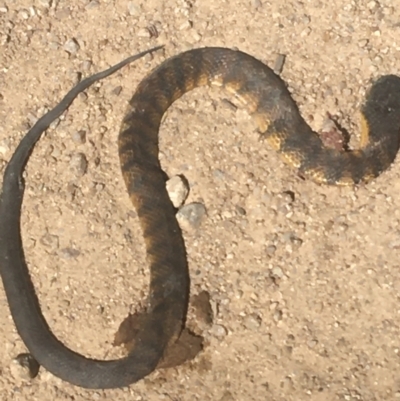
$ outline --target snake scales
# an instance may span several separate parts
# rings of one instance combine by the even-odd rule
[[[44,318],[26,265],[20,231],[20,218],[24,186],[22,174],[34,145],[51,122],[65,111],[76,96],[97,80],[109,75],[121,67],[146,53],[131,58],[106,71],[87,78],[70,91],[58,105],[40,120],[22,140],[5,170],[0,208],[0,270],[11,313],[19,333],[31,354],[49,371],[66,381],[87,388],[110,388],[126,386],[142,378],[154,370],[164,351],[179,335],[184,324],[188,304],[189,278],[184,244],[180,229],[175,218],[175,212],[165,189],[165,174],[161,169],[158,157],[158,133],[162,116],[171,104],[186,92],[202,85],[220,86],[233,93],[256,120],[264,137],[281,155],[286,162],[298,169],[301,175],[321,183],[341,185],[358,183],[376,177],[393,162],[399,147],[400,113],[400,78],[392,75],[382,77],[373,84],[362,109],[363,121],[362,145],[360,149],[346,152],[325,148],[320,140],[303,119],[284,82],[263,63],[244,53],[223,48],[201,48],[182,53],[165,61],[140,83],[131,101],[119,134],[119,151],[122,173],[131,199],[137,211],[143,231],[151,273],[149,298],[151,310],[145,316],[134,347],[128,356],[119,360],[103,361],[89,359],[67,348],[53,335]]]

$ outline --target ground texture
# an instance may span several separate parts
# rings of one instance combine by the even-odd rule
[[[0,292],[0,391],[2,400],[174,400],[251,401],[400,400],[400,274],[397,255],[400,245],[400,166],[398,162],[372,184],[356,188],[323,187],[301,180],[260,140],[249,115],[231,105],[223,92],[203,88],[187,94],[172,106],[161,128],[162,163],[169,175],[185,174],[192,189],[188,200],[204,203],[208,213],[198,230],[184,232],[192,280],[192,293],[208,290],[215,315],[212,326],[199,325],[198,330],[205,338],[205,349],[195,360],[177,368],[158,371],[128,388],[109,391],[88,391],[69,385],[42,369],[37,379],[23,382],[15,372],[12,359],[25,349],[14,328],[2,288]],[[0,170],[5,166],[19,140],[36,119],[56,104],[76,81],[147,48],[164,43],[165,50],[135,63],[89,89],[48,131],[37,146],[27,168],[23,221],[23,236],[27,260],[47,319],[57,335],[72,348],[91,357],[110,358],[123,352],[111,344],[120,323],[146,296],[148,274],[141,233],[121,177],[117,152],[117,134],[128,101],[143,76],[166,57],[191,48],[205,46],[237,47],[273,66],[280,54],[287,56],[282,74],[308,123],[320,130],[327,112],[336,115],[343,127],[354,133],[350,145],[357,146],[359,123],[357,112],[372,78],[400,70],[400,10],[394,0],[371,1],[265,0],[230,1],[192,0],[150,1],[8,0],[0,4]],[[195,324],[193,313],[188,318]]]

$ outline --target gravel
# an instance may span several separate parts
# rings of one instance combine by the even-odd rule
[[[0,352],[0,392],[4,401],[19,399],[62,400],[200,400],[297,401],[390,400],[399,398],[399,282],[398,256],[400,224],[400,172],[397,164],[371,184],[354,188],[321,187],[297,177],[261,139],[253,120],[235,103],[235,98],[216,89],[201,88],[186,95],[171,107],[162,123],[160,137],[161,162],[168,176],[184,175],[191,189],[184,207],[189,207],[184,232],[193,292],[207,289],[215,309],[213,326],[199,333],[205,337],[205,350],[193,361],[178,368],[156,372],[127,389],[98,392],[82,391],[43,371],[27,384],[11,374],[14,356],[26,350],[12,324],[4,293],[0,289],[0,335],[4,342]],[[307,121],[316,131],[322,127],[328,111],[352,134],[350,146],[357,147],[360,129],[358,111],[371,81],[381,75],[399,72],[400,30],[400,9],[394,0],[360,2],[343,0],[328,3],[316,0],[282,2],[277,0],[221,1],[68,1],[0,1],[0,166],[3,170],[21,136],[45,111],[54,106],[78,79],[88,76],[146,48],[164,43],[165,49],[126,68],[86,91],[40,140],[27,166],[22,231],[27,262],[49,325],[59,338],[77,351],[94,358],[118,358],[121,350],[112,347],[114,333],[125,316],[146,300],[149,277],[141,229],[125,189],[118,161],[117,136],[127,103],[140,80],[166,58],[193,47],[225,46],[242,50],[274,67],[278,55],[285,55],[282,75]]]

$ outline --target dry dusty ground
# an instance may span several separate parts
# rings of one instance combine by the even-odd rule
[[[397,255],[400,244],[400,162],[374,182],[362,188],[325,187],[302,181],[268,147],[258,141],[255,125],[245,113],[227,106],[224,93],[204,88],[188,94],[173,105],[161,129],[163,165],[169,174],[183,173],[191,185],[190,201],[203,201],[209,213],[198,231],[185,234],[192,279],[192,291],[208,290],[217,313],[212,327],[203,331],[207,347],[192,363],[165,371],[159,371],[126,389],[107,391],[87,391],[65,383],[43,370],[33,382],[22,382],[11,373],[12,358],[25,349],[14,328],[2,288],[0,294],[0,391],[2,400],[250,400],[400,400],[400,302],[400,274]],[[204,46],[237,47],[273,66],[278,54],[287,55],[282,75],[311,125],[318,130],[327,111],[337,115],[345,128],[358,133],[359,120],[356,112],[373,77],[400,71],[400,11],[395,0],[368,1],[342,0],[327,2],[317,0],[171,1],[4,0],[0,2],[0,157],[2,170],[28,126],[59,100],[77,80],[78,74],[89,75],[145,48],[164,43],[166,50],[126,68],[88,90],[43,137],[29,162],[23,216],[23,236],[27,258],[46,316],[57,335],[77,351],[103,359],[119,353],[111,345],[120,321],[145,297],[148,277],[141,234],[120,174],[116,140],[125,105],[141,78],[162,60],[189,48]],[[81,177],[72,166],[80,152],[88,159],[88,172]],[[158,31],[158,37],[149,37],[149,29]]]

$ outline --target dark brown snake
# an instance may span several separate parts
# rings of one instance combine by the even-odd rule
[[[34,145],[51,122],[65,111],[76,96],[97,80],[109,75],[135,58],[131,58],[108,70],[88,78],[70,91],[58,106],[42,118],[22,140],[5,170],[0,209],[0,270],[11,313],[18,331],[29,351],[39,363],[55,375],[73,384],[88,388],[112,388],[126,386],[144,377],[153,371],[168,345],[178,338],[185,321],[189,290],[189,278],[184,241],[165,187],[166,176],[159,165],[158,133],[162,116],[173,102],[186,92],[202,85],[220,86],[232,93],[256,120],[264,137],[281,155],[286,162],[298,169],[301,175],[321,183],[340,185],[354,184],[376,177],[390,165],[395,158],[399,147],[400,115],[400,78],[392,75],[382,77],[373,84],[362,110],[363,119],[362,144],[360,149],[348,152],[325,148],[318,137],[303,119],[284,82],[263,63],[244,53],[223,48],[201,48],[182,53],[165,61],[140,83],[129,105],[119,136],[119,151],[122,173],[131,199],[137,211],[143,231],[151,273],[149,298],[150,310],[144,319],[133,349],[128,356],[119,360],[100,361],[89,359],[67,348],[54,336],[43,317],[25,260],[20,231],[20,219],[24,188],[22,173]]]

